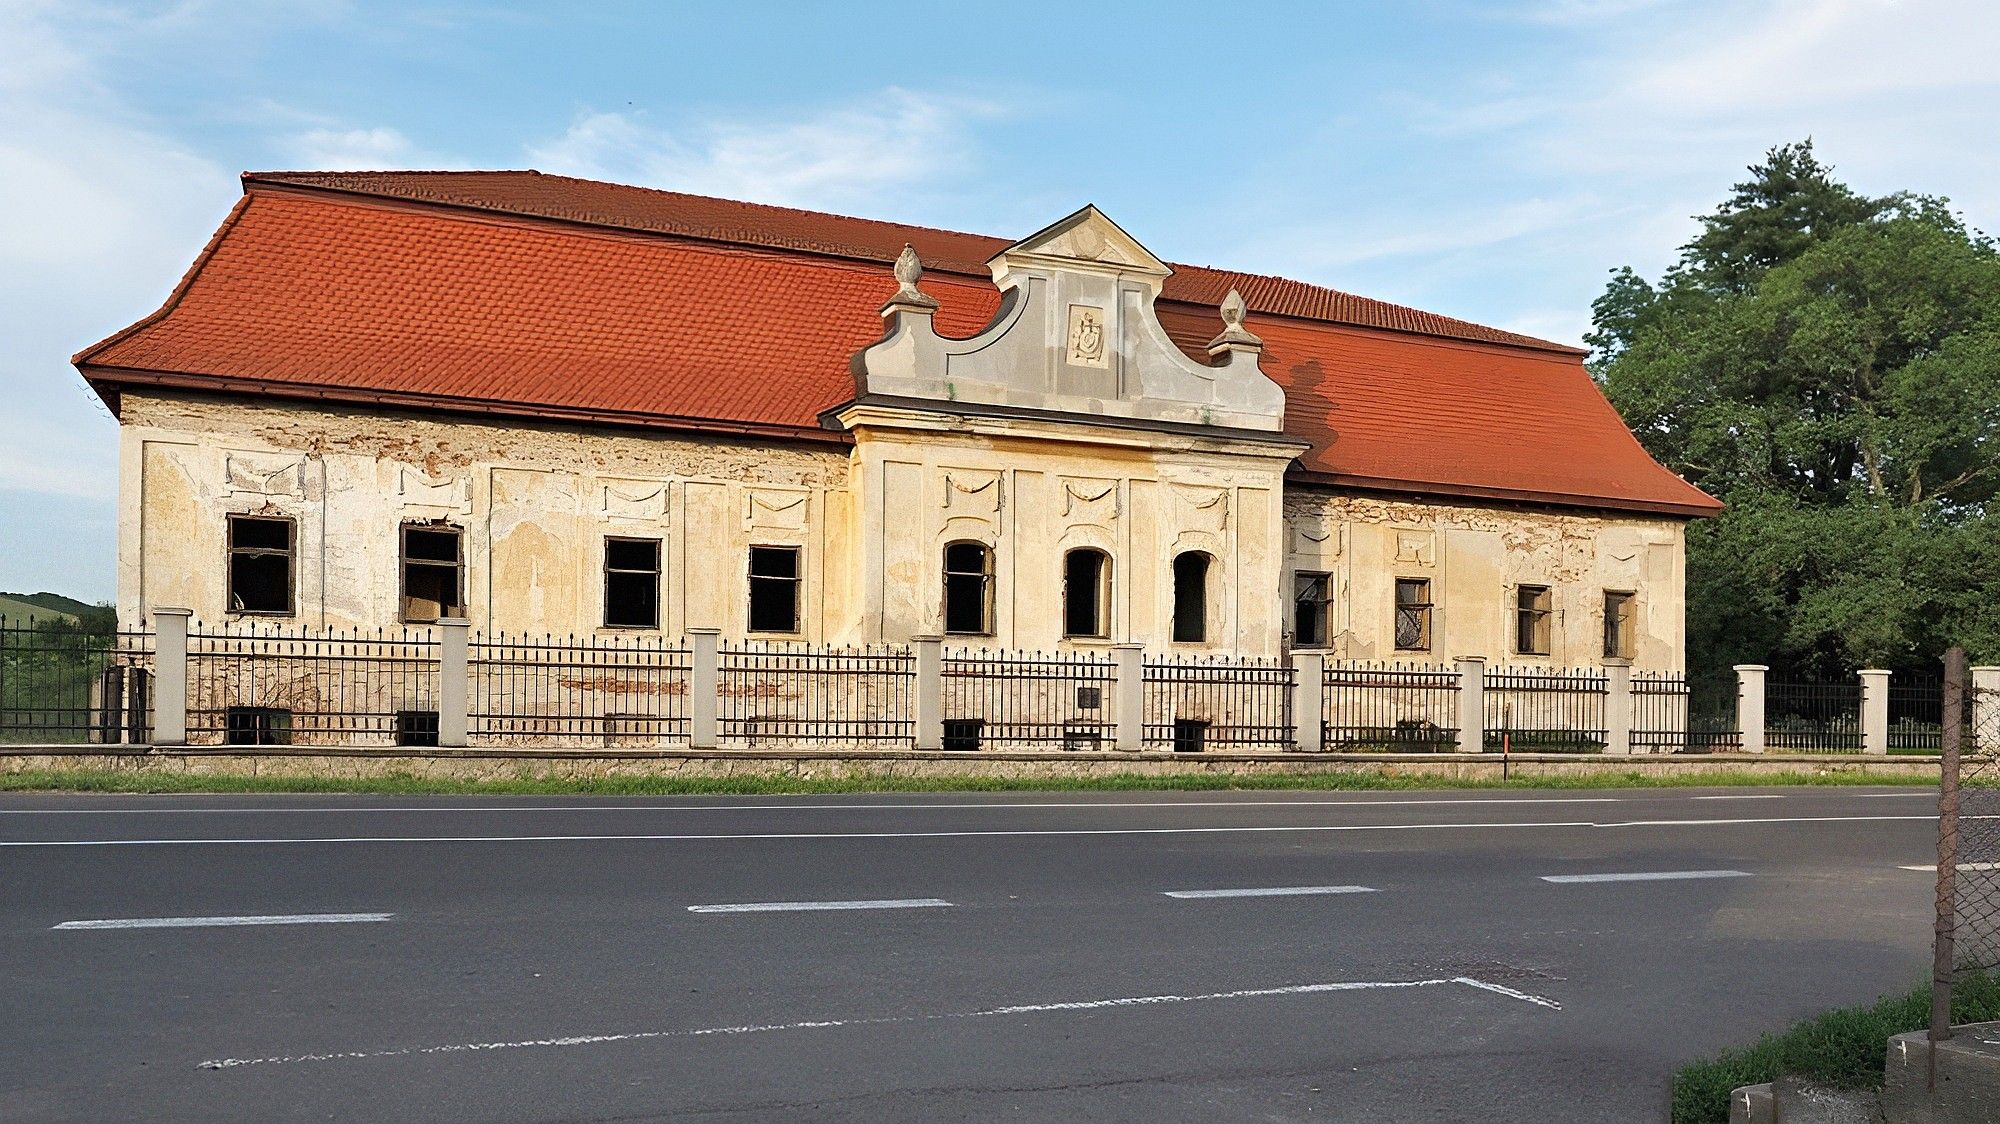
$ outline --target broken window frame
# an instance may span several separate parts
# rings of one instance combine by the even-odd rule
[[[801,631],[803,592],[803,549],[795,545],[769,544],[753,544],[749,549],[746,562],[748,581],[746,631],[764,635],[797,635]],[[758,626],[760,596],[788,596],[790,603],[790,622],[787,628],[767,628]],[[760,556],[776,557],[782,554],[790,556],[792,562],[790,575],[760,574],[757,569]],[[764,590],[781,590],[785,592],[764,594]]]
[[[297,536],[297,520],[289,516],[275,516],[246,513],[231,513],[227,516],[226,535],[227,564],[225,576],[225,597],[227,612],[238,616],[290,617],[296,614]],[[237,568],[239,559],[257,559],[281,557],[284,568],[284,607],[280,609],[238,608],[238,579]],[[247,523],[282,524],[285,528],[285,546],[281,548],[241,546],[238,542],[237,527]]]
[[[1295,571],[1293,585],[1293,645],[1298,648],[1317,649],[1330,647],[1332,635],[1333,574],[1321,571]],[[1310,620],[1314,626],[1310,631],[1301,626]]]
[[[663,539],[639,536],[605,536],[603,555],[603,591],[602,620],[604,628],[627,630],[656,630],[660,628],[663,587],[662,579]],[[620,578],[650,579],[650,619],[642,622],[636,619],[614,620],[615,589]],[[652,550],[652,563],[649,569],[613,565],[613,544],[650,546]]]
[[[441,522],[403,522],[399,528],[399,575],[401,620],[407,623],[433,624],[441,620],[462,618],[465,613],[465,595],[464,591],[465,555],[464,530],[454,524]],[[432,574],[448,569],[452,595],[450,604],[439,601],[436,615],[428,617],[415,616],[412,609],[411,579],[414,567],[420,568],[418,572]],[[411,557],[410,546],[412,532],[423,534],[450,534],[455,544],[453,560]]]
[[[1514,652],[1519,655],[1548,656],[1552,654],[1552,627],[1554,612],[1553,588],[1545,585],[1520,584],[1515,587],[1515,633]]]
[[[945,544],[941,556],[943,580],[940,621],[944,634],[990,636],[994,634],[994,552],[988,544],[975,540],[960,540]],[[975,628],[953,628],[960,597],[974,596],[978,622]],[[964,569],[963,558],[968,551],[977,551],[978,564],[975,569]],[[960,555],[958,566],[954,565],[954,552]]]
[[[1603,654],[1605,658],[1633,659],[1636,648],[1635,628],[1637,596],[1634,590],[1604,590],[1604,637]]]
[[[1432,632],[1434,603],[1431,594],[1431,580],[1427,578],[1397,577],[1394,584],[1394,615],[1392,622],[1394,647],[1397,651],[1430,652],[1433,642]],[[1409,643],[1404,643],[1406,614],[1414,630],[1414,639]],[[1411,594],[1405,597],[1406,589]]]
[[[1110,607],[1112,584],[1112,559],[1108,553],[1095,547],[1078,547],[1066,551],[1063,556],[1061,577],[1063,638],[1067,640],[1108,640],[1111,634]],[[1089,585],[1091,623],[1095,631],[1075,631],[1072,626],[1077,622],[1073,612],[1077,582],[1071,566],[1083,555],[1096,560],[1096,573]]]
[[[1215,560],[1211,554],[1198,550],[1188,550],[1175,555],[1172,561],[1172,615],[1170,623],[1171,642],[1178,644],[1206,644],[1209,636],[1209,592]]]

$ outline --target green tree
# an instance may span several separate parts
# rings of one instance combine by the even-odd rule
[[[1656,458],[1729,504],[1724,515],[1689,526],[1689,663],[1707,670],[1742,661],[1769,662],[1787,670],[1830,672],[1859,666],[1932,667],[1944,646],[1963,642],[1983,658],[2000,657],[2000,538],[1992,509],[2000,489],[2000,257],[1990,239],[1967,229],[1941,199],[1905,194],[1867,199],[1837,181],[1805,142],[1771,150],[1657,283],[1620,269],[1594,305],[1593,366],[1612,401]]]

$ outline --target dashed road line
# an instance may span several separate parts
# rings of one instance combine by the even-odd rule
[[[803,901],[698,905],[686,907],[691,913],[712,914],[806,911],[831,911],[929,908],[951,907],[954,903],[938,898],[855,900],[843,901]]]
[[[1353,894],[1378,892],[1374,888],[1360,885],[1335,885],[1330,886],[1275,887],[1255,888],[1163,891],[1164,896],[1179,899],[1206,899]]]
[[[1736,870],[1694,870],[1690,871],[1666,871],[1557,875],[1540,876],[1543,881],[1560,884],[1630,882],[1667,881],[1751,877],[1750,873]]]
[[[324,913],[312,914],[164,917],[66,921],[52,926],[53,930],[114,930],[328,924],[384,922],[393,917],[393,913]]]

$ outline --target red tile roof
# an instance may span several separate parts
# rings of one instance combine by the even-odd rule
[[[854,396],[849,357],[881,336],[878,308],[895,287],[888,265],[907,241],[924,256],[940,332],[968,336],[989,322],[999,300],[983,262],[1008,244],[998,239],[520,172],[490,173],[278,173],[245,175],[246,194],[161,311],[77,356],[76,363],[107,398],[123,385],[154,384],[647,424],[680,424],[817,440],[844,440],[818,426],[818,415]],[[1253,309],[1248,325],[1267,341],[1262,367],[1288,391],[1287,432],[1314,443],[1299,463],[1308,478],[1357,486],[1682,514],[1709,514],[1720,505],[1650,460],[1590,380],[1578,350],[1278,278],[1177,266],[1158,308],[1169,331],[1195,356],[1220,323],[1214,307],[1233,285]]]

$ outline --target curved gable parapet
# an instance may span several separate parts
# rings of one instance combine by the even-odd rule
[[[970,338],[954,339],[937,334],[932,321],[937,304],[916,286],[922,272],[911,251],[898,264],[899,290],[881,310],[888,329],[884,338],[857,355],[855,367],[861,395],[1013,407],[1055,413],[1282,432],[1285,412],[1285,391],[1259,368],[1262,343],[1243,326],[1241,300],[1225,306],[1208,365],[1187,357],[1163,329],[1153,305],[1171,269],[1093,207],[1087,207],[997,254],[989,264],[1003,298],[992,322]]]

